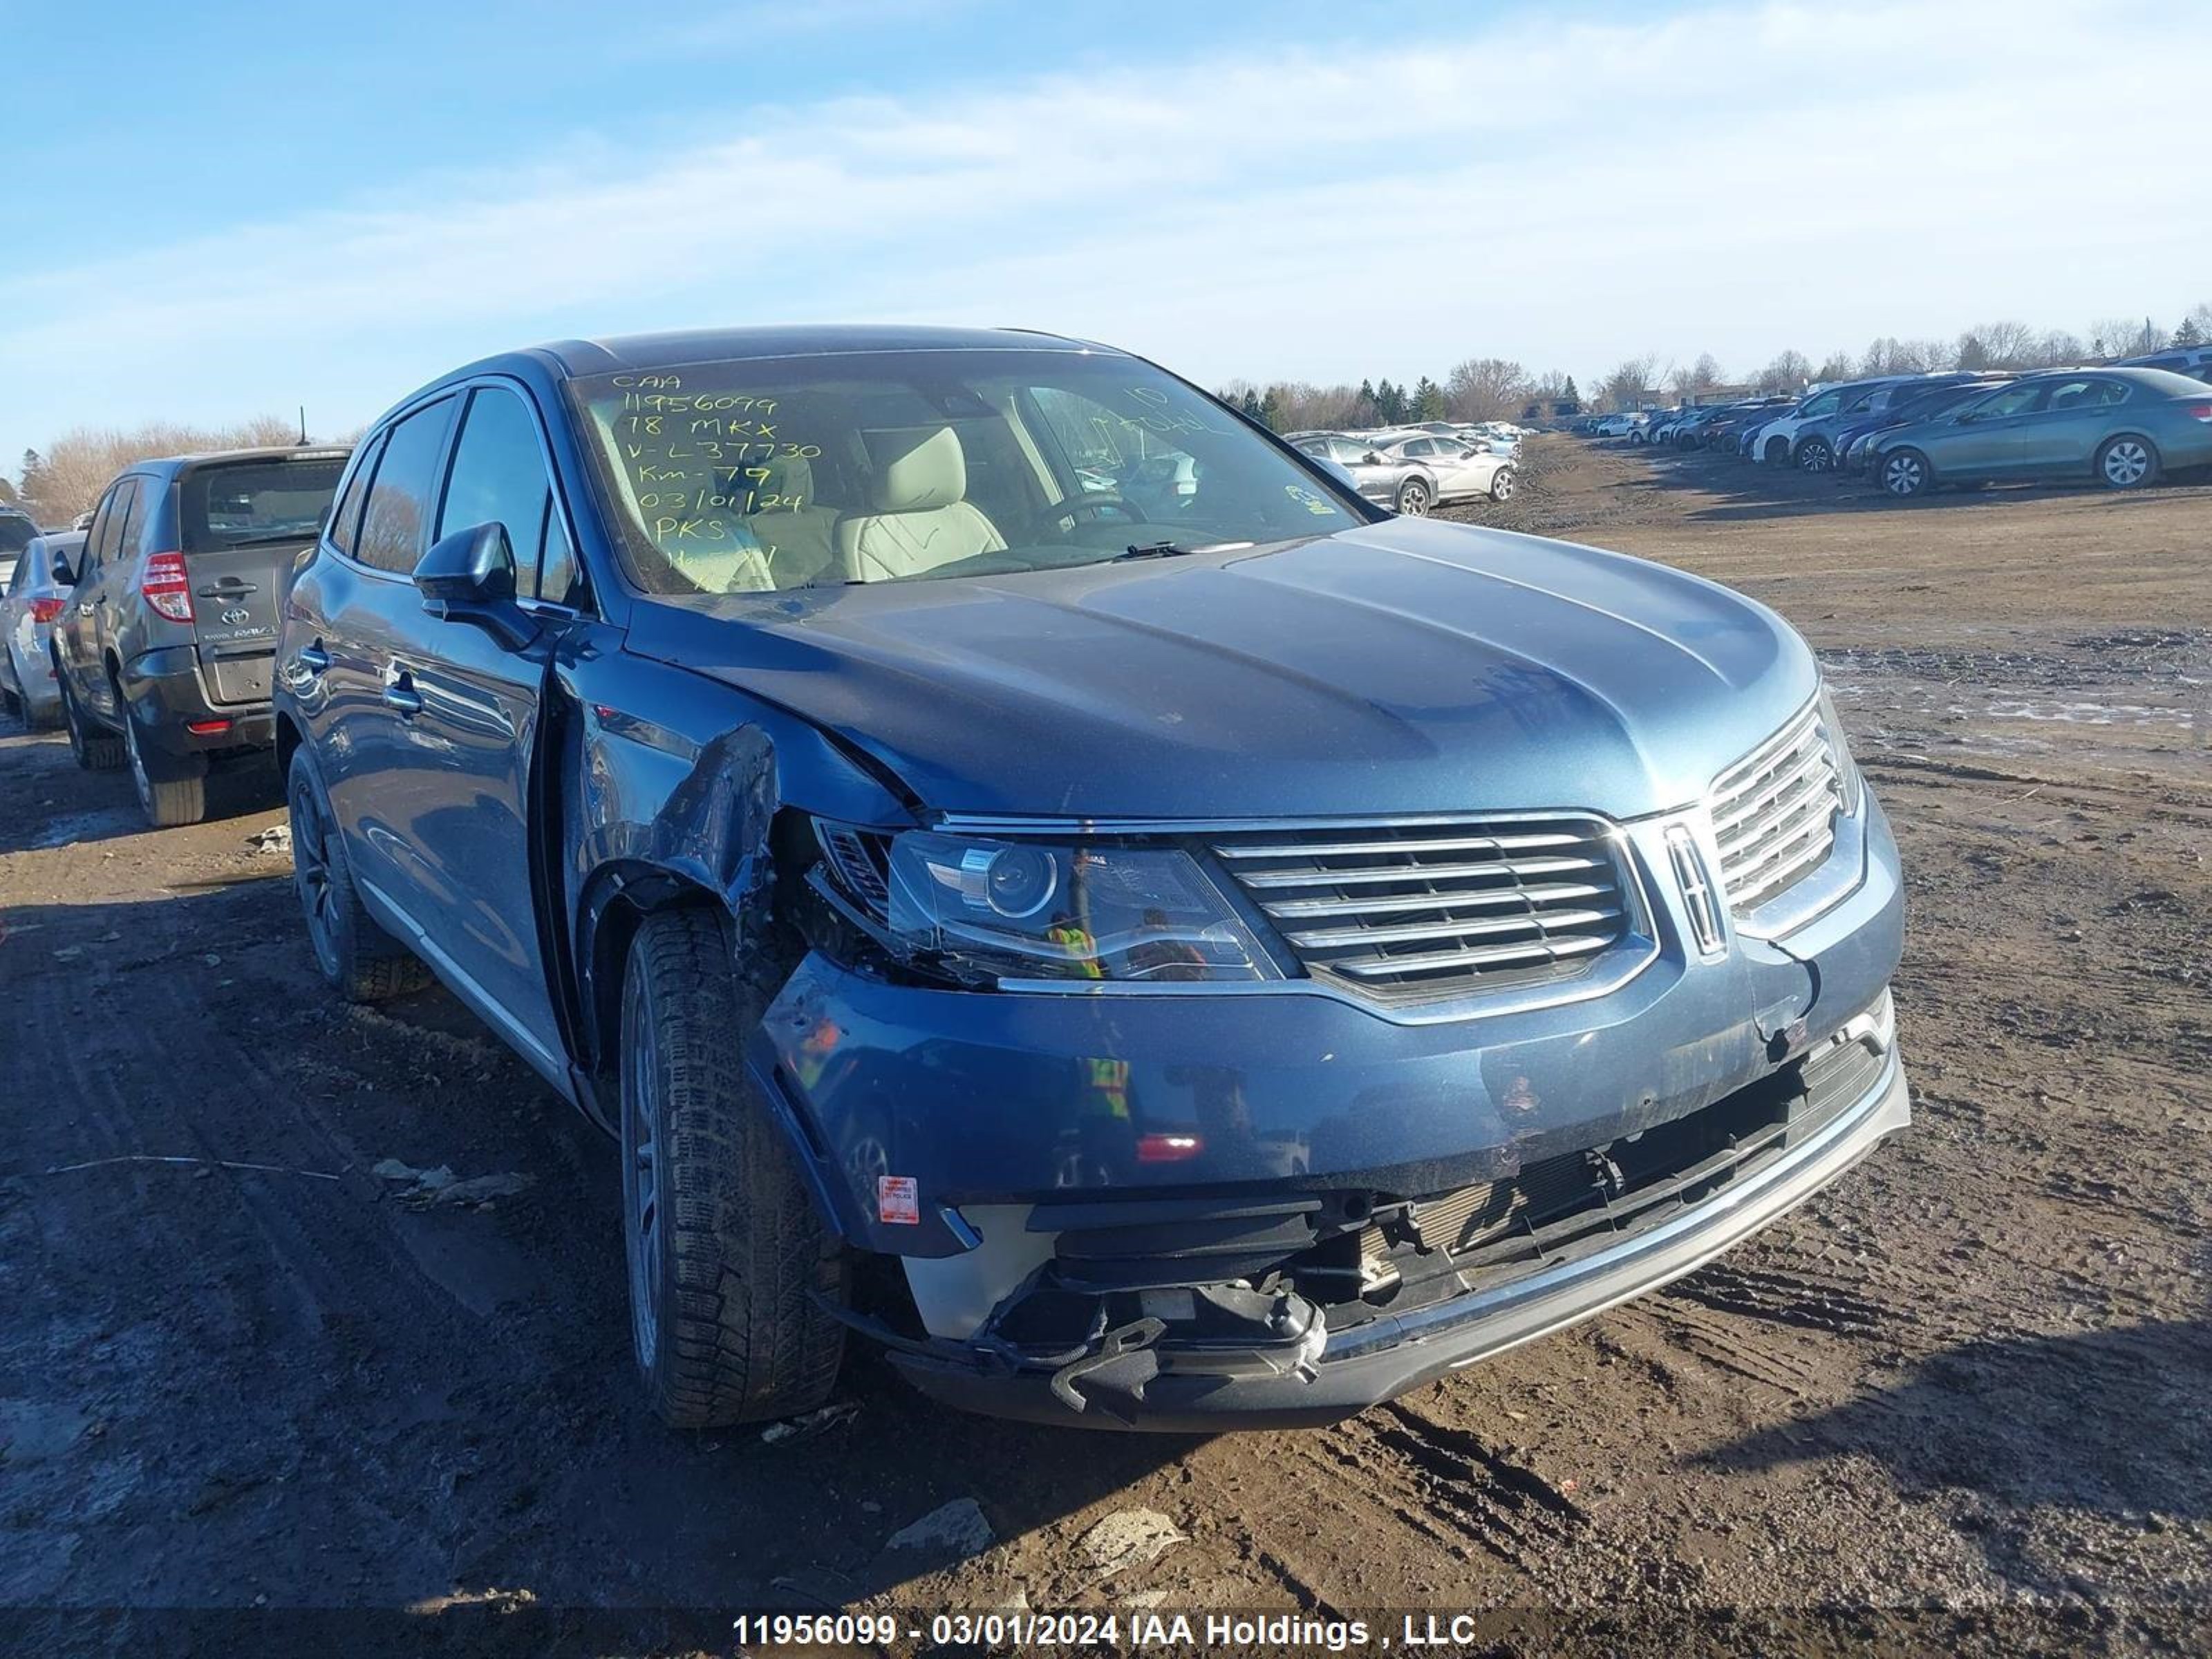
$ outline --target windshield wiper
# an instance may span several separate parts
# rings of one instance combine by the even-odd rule
[[[1130,544],[1122,554],[1114,556],[1112,562],[1179,556],[1198,550],[1182,546],[1171,541],[1164,540],[1154,544]]]
[[[1121,562],[1141,559],[1164,558],[1249,548],[1257,544],[1250,540],[1231,540],[1217,542],[1194,547],[1185,546],[1168,539],[1156,543],[1129,545],[1122,554],[1115,556],[1108,562]]]

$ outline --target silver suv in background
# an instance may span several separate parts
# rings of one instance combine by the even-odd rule
[[[61,702],[51,647],[52,629],[66,602],[64,591],[53,576],[55,560],[76,558],[86,539],[82,532],[52,532],[32,538],[0,583],[0,703],[33,731],[61,725]]]
[[[1516,482],[1513,450],[1494,451],[1452,432],[1439,434],[1421,428],[1405,431],[1372,434],[1328,432],[1286,434],[1286,440],[1303,453],[1333,465],[1364,498],[1405,516],[1424,516],[1435,505],[1486,497],[1501,502],[1511,497]]]

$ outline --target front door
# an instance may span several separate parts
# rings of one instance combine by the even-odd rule
[[[1958,413],[1941,440],[1931,446],[1938,473],[1949,477],[1997,478],[2019,471],[2022,465],[2024,428],[2040,404],[2045,388],[2039,383],[2030,382],[2002,389]]]

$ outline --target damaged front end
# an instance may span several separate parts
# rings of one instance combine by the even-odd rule
[[[1907,1119],[1887,995],[1799,1059],[1696,1112],[1597,1146],[1536,1160],[1489,1179],[1419,1196],[1342,1185],[1259,1197],[1188,1194],[980,1206],[968,1213],[977,1246],[957,1258],[907,1263],[916,1309],[927,1329],[975,1322],[967,1337],[914,1337],[867,1316],[848,1316],[891,1349],[893,1363],[924,1391],[956,1405],[1036,1419],[1111,1427],[1205,1428],[1329,1421],[1678,1276],[1819,1188]],[[977,1312],[1009,1273],[1018,1280]]]

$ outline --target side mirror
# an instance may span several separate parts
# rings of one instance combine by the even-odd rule
[[[1363,456],[1363,463],[1370,465],[1379,465],[1384,464],[1382,457],[1378,451],[1370,450]]]
[[[52,580],[62,587],[74,587],[77,578],[66,554],[56,553],[51,562],[50,569]]]
[[[444,621],[471,623],[483,629],[504,650],[519,650],[536,637],[538,627],[517,604],[516,565],[506,531],[501,523],[491,522],[454,532],[432,545],[418,562],[412,580],[423,597],[425,611]]]

